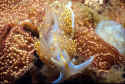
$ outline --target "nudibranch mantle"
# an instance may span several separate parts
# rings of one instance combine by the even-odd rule
[[[118,50],[121,54],[125,56],[125,29],[121,26],[123,25],[116,23],[118,22],[112,21],[107,21],[109,20],[105,21],[102,21],[97,25],[96,30],[95,30],[98,35],[102,38],[103,38],[103,40],[115,47],[117,50],[118,48]]]
[[[43,54],[42,56],[46,57],[52,61],[58,68],[60,71],[60,75],[58,79],[53,82],[55,84],[55,83],[59,83],[60,81],[65,79],[71,76],[80,72],[90,64],[91,64],[94,58],[94,56],[91,57],[86,61],[78,65],[75,65],[74,62],[75,59],[72,59],[71,61],[68,51],[63,46],[67,45],[67,47],[69,43],[73,41],[72,38],[73,33],[74,29],[75,15],[72,9],[71,10],[72,3],[71,1],[67,3],[69,4],[64,5],[63,3],[59,3],[57,0],[56,2],[49,6],[51,7],[47,9],[45,19],[43,23],[43,28],[37,29],[39,30],[40,42],[40,55],[41,53]],[[65,42],[65,40],[69,40],[71,41]],[[69,34],[70,32],[70,35],[67,35],[67,33]],[[59,6],[56,8],[54,7]],[[73,46],[68,46],[71,47]]]
[[[70,0],[69,2],[67,1],[62,2],[56,1],[54,2],[50,5],[52,9],[51,14],[54,10],[57,14],[57,15],[59,22],[58,20],[59,24],[59,26],[63,31],[64,29],[64,33],[66,33],[68,35],[72,35],[73,31],[74,33],[75,21],[75,15],[71,7],[72,6],[72,2]]]
[[[72,20],[72,28],[74,28],[75,21],[75,17],[74,19],[75,15],[72,9],[71,10],[72,3],[70,2],[66,5],[66,9],[67,8],[70,10],[72,17],[71,16]]]

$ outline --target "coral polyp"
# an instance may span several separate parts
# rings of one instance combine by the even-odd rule
[[[34,40],[29,33],[25,32],[24,31],[21,27],[22,26],[16,26],[8,25],[4,27],[3,26],[3,30],[4,30],[2,35],[4,35],[0,44],[1,45],[0,52],[0,67],[1,65],[0,70],[0,84],[6,84],[10,83],[8,84],[14,83],[14,81],[24,75],[33,65],[33,61],[34,57],[33,58],[34,47],[33,49]]]
[[[119,50],[120,53],[125,56],[125,29],[121,26],[123,25],[118,24],[117,22],[111,21],[101,21],[98,25],[96,29],[96,33],[107,42],[112,45]]]

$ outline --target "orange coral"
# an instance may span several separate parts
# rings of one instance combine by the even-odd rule
[[[10,68],[12,69],[10,70],[9,71],[6,67],[10,66],[8,65],[7,65],[4,67],[0,68],[1,73],[2,72],[0,76],[0,80],[4,81],[5,82],[13,80],[16,76],[19,77],[19,75],[23,75],[25,73],[21,72],[20,73],[20,69],[23,70],[24,65],[29,67],[28,63],[30,64],[32,60],[32,56],[29,56],[28,52],[32,51],[33,46],[32,44],[33,40],[32,41],[33,38],[27,33],[23,31],[19,27],[21,26],[17,26],[15,27],[15,25],[19,24],[24,21],[24,25],[23,23],[21,23],[23,26],[26,25],[30,28],[28,29],[32,28],[32,30],[37,32],[37,29],[35,28],[40,28],[44,25],[41,24],[43,20],[44,12],[45,9],[51,2],[47,0],[48,1],[42,0],[8,0],[1,0],[0,9],[0,50],[1,48],[0,55],[0,62],[2,67],[5,64],[9,64],[8,58],[10,58],[11,59],[13,64],[10,64],[14,66]],[[94,55],[96,57],[93,63],[93,67],[97,68],[98,70],[102,69],[105,70],[109,69],[112,65],[119,63],[125,63],[125,57],[119,54],[119,53],[116,48],[115,48],[107,43],[102,39],[98,36],[96,35],[94,31],[96,23],[94,21],[92,12],[85,12],[89,9],[86,9],[86,7],[82,5],[83,4],[74,3],[73,4],[72,8],[76,15],[75,20],[75,28],[76,30],[74,39],[77,45],[76,51],[79,58],[75,61],[79,61],[77,63],[85,61],[89,57]],[[11,74],[6,71],[13,72],[15,72],[15,68],[19,67],[16,71],[18,72],[19,71],[19,74],[12,74],[13,76],[10,77],[13,79],[7,79]],[[11,30],[11,27],[4,27],[4,26],[9,23],[13,23],[15,28]],[[118,17],[117,21],[124,24],[124,18],[123,20],[119,18]],[[68,47],[67,51],[72,54],[72,49]],[[19,61],[15,63],[13,60],[15,60],[16,57]],[[86,11],[82,10],[81,9],[85,7]],[[28,20],[32,22],[25,22],[25,20]],[[15,56],[13,56],[17,53],[17,51],[19,55]],[[21,64],[22,64],[22,68],[21,68],[18,66]],[[117,17],[120,14],[117,13],[116,14]],[[98,16],[95,15],[93,16],[99,18],[98,17]],[[105,14],[112,16],[108,13]],[[124,15],[125,14],[121,14],[123,17]],[[69,33],[70,31],[65,30]],[[25,72],[28,68],[26,68],[26,70],[24,69]],[[115,17],[113,16],[112,18],[114,19]],[[32,46],[26,46],[28,45],[32,45]],[[64,47],[66,48],[67,46],[65,45]],[[23,52],[23,49],[27,49],[25,50]],[[49,61],[47,60],[49,59],[45,60],[43,61]],[[81,10],[83,13],[81,13],[80,14]],[[8,32],[8,31],[10,31],[9,35]],[[22,50],[19,53],[18,51]],[[15,29],[16,27],[18,30]],[[4,50],[1,49],[4,48]],[[22,58],[19,57],[22,56]],[[5,80],[5,81],[3,80],[4,78]],[[9,57],[7,56],[10,55]],[[25,38],[25,42],[24,40]],[[14,50],[15,48],[15,52]],[[12,56],[12,60],[11,58]]]
[[[1,44],[2,46],[0,50],[0,67],[1,65],[0,70],[0,83],[11,83],[15,81],[15,79],[21,77],[24,73],[30,69],[33,64],[33,60],[34,56],[33,58],[34,46],[34,41],[30,34],[23,31],[20,26],[8,26],[3,28],[6,29],[4,30],[8,29],[4,36],[5,36],[3,40],[2,38]],[[4,34],[3,32],[2,36]]]

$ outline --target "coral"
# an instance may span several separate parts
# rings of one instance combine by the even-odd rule
[[[123,76],[125,74],[124,67],[119,65],[114,65],[111,67],[112,68],[108,70],[108,71],[103,74],[103,77],[100,81],[101,84],[102,82],[105,83],[123,83],[125,80]]]
[[[75,38],[77,46],[76,49],[77,55],[76,64],[79,64],[85,61],[88,57],[93,56],[95,56],[95,58],[92,63],[91,66],[92,67],[87,67],[91,70],[96,71],[96,74],[102,70],[102,71],[106,71],[110,70],[111,67],[116,64],[123,64],[123,65],[125,64],[124,59],[125,61],[125,57],[122,55],[120,53],[116,48],[111,45],[112,44],[107,43],[95,33],[95,29],[91,27],[82,26],[81,28],[80,25],[75,33]],[[98,82],[102,76],[100,74],[99,78],[94,76],[94,79],[98,80],[96,81]],[[105,83],[105,81],[102,82]],[[112,82],[113,81],[109,82],[112,83]],[[111,78],[112,79],[115,77]]]
[[[82,8],[83,7],[85,7],[81,5],[81,8],[83,9],[80,9],[78,10],[79,7],[76,7],[77,12],[75,12],[76,17],[75,22],[76,22],[75,26],[76,24],[76,29],[75,29],[76,31],[74,35],[76,36],[74,38],[77,45],[76,51],[77,53],[77,60],[75,61],[79,60],[79,61],[75,63],[77,64],[82,63],[84,61],[90,56],[95,56],[95,60],[93,62],[91,67],[89,68],[92,69],[93,69],[98,72],[98,71],[103,70],[105,71],[110,69],[114,64],[120,63],[124,64],[125,57],[124,56],[120,54],[120,53],[116,48],[118,47],[114,47],[110,44],[104,41],[104,39],[98,36],[95,31],[96,27],[96,25],[101,21],[105,19],[101,18],[103,19],[100,19],[99,15],[95,12],[94,11],[92,15],[94,16],[98,16],[94,18],[93,17],[89,18],[87,17],[93,12],[90,12],[87,14],[85,14],[89,11],[87,11],[83,8]],[[123,37],[124,33],[121,38],[123,38],[125,37]],[[95,25],[92,24],[94,23]],[[77,13],[78,12],[80,13]],[[97,79],[98,81],[98,78]]]
[[[2,3],[4,2],[5,5],[9,6],[9,3],[11,7],[8,8],[7,6],[5,10],[4,8],[4,12],[3,9],[0,8],[1,9],[0,12],[0,18],[1,18],[0,22],[0,26],[2,27],[6,24],[11,24],[9,23],[18,24],[23,21],[28,19],[29,20],[33,23],[32,24],[38,27],[39,27],[39,24],[38,23],[42,22],[42,17],[44,14],[44,9],[47,5],[44,0],[8,0],[10,1],[6,0],[1,0],[3,1]]]
[[[109,0],[107,4],[105,5],[105,9],[103,10],[102,15],[105,16],[109,17],[111,21],[112,20],[115,21],[121,24],[125,27],[125,17],[124,13],[125,9],[125,5],[124,0]]]
[[[76,3],[73,7],[73,9],[75,13],[75,34],[74,39],[76,43],[77,47],[76,48],[77,58],[78,62],[75,63],[77,64],[82,63],[84,61],[90,56],[96,56],[94,61],[93,62],[93,66],[94,64],[95,68],[102,69],[109,69],[113,64],[120,63],[124,63],[124,61],[125,57],[120,54],[116,48],[115,48],[111,45],[105,42],[102,38],[97,35],[95,31],[96,27],[97,24],[104,19],[105,21],[105,18],[100,18],[104,16],[98,15],[98,13],[94,11],[93,13],[93,10],[91,8],[87,8],[87,7],[81,4],[82,5],[78,5],[78,3]],[[77,9],[80,8],[82,9]]]
[[[37,50],[41,60],[42,61],[49,66],[53,67],[55,63],[58,64],[57,67],[65,67],[65,72],[67,66],[69,69],[68,73],[71,74],[72,72],[71,67],[74,71],[78,71],[74,67],[83,63],[88,63],[86,61],[90,56],[94,56],[95,57],[93,62],[92,63],[91,67],[97,68],[97,71],[102,70],[106,70],[110,69],[111,66],[118,63],[125,63],[125,57],[121,55],[117,49],[105,41],[95,33],[96,26],[101,20],[110,19],[114,20],[124,25],[124,11],[124,4],[120,5],[119,4],[119,3],[116,5],[121,7],[120,9],[114,5],[111,8],[110,4],[106,4],[104,12],[101,14],[105,16],[103,16],[99,15],[95,10],[91,9],[92,7],[85,6],[85,4],[74,2],[72,2],[72,7],[70,3],[65,7],[67,3],[67,1],[62,1],[58,4],[56,0],[56,2],[48,0],[2,0],[0,3],[0,54],[1,58],[0,62],[2,62],[1,66],[6,63],[9,64],[7,59],[6,59],[10,54],[9,58],[12,57],[12,60],[16,58],[17,58],[21,61],[15,61],[18,63],[12,62],[12,66],[10,71],[6,68],[10,65],[5,66],[1,68],[0,69],[2,72],[0,76],[0,80],[4,81],[5,78],[5,82],[15,80],[16,77],[20,77],[20,75],[22,75],[26,72],[20,72],[20,68],[23,71],[27,71],[29,66],[30,69],[31,60],[33,59],[31,53],[33,50],[32,40],[30,40],[23,42],[24,39],[34,39],[30,35],[21,29],[17,26],[17,30],[10,27],[3,27],[7,24],[8,24],[12,23],[15,28],[15,25],[20,25],[21,24],[24,28],[25,29],[29,29],[36,32],[36,33],[40,32],[40,36],[41,40],[36,43]],[[48,23],[50,20],[51,27],[47,27],[47,25],[44,25],[44,21],[43,17],[47,17],[45,16],[49,17],[47,19]],[[53,14],[53,10],[49,9],[50,6],[55,6],[55,9],[57,9],[57,13],[59,11],[59,14]],[[53,58],[57,60],[57,56],[59,58],[60,62],[55,62],[50,58]],[[18,74],[13,73],[14,71],[15,72],[14,65],[15,66],[19,67],[16,71],[17,72],[19,72]],[[72,59],[74,57],[78,58],[73,64]],[[12,72],[13,77],[10,73],[6,73],[6,71],[7,69],[9,72]],[[61,21],[64,25],[57,25]],[[14,56],[19,51],[17,50],[22,51],[18,53],[19,55]],[[24,65],[27,66],[24,70],[22,69],[23,67]],[[113,2],[117,2],[119,1],[111,0],[109,1]],[[61,15],[60,21],[55,21],[60,17]],[[61,74],[59,80],[63,77],[62,76]],[[46,11],[49,11],[47,16]],[[84,69],[84,66],[79,69]],[[54,31],[59,31],[60,32],[52,32]],[[100,5],[99,7],[98,5],[99,9],[101,9]],[[47,48],[51,46],[53,48]],[[22,63],[21,68],[19,66]],[[69,66],[70,64],[71,65],[74,64],[73,66]],[[62,4],[60,8],[60,3]],[[58,10],[58,5],[60,9]],[[17,34],[12,34],[15,32]],[[15,47],[17,49],[14,51]],[[29,61],[24,61],[24,59]],[[7,79],[11,77],[12,79]],[[65,19],[64,15],[66,15]],[[58,30],[58,26],[60,29]],[[15,31],[19,31],[18,33]],[[32,46],[28,46],[28,45],[32,45]],[[63,53],[64,51],[64,55],[62,55]],[[31,54],[30,58],[29,54]],[[58,70],[62,72],[64,71]],[[43,42],[44,45],[42,45]],[[45,46],[46,43],[47,46]],[[74,29],[73,27],[74,24]],[[57,38],[56,40],[54,39]],[[52,38],[52,43],[51,41]],[[13,48],[14,45],[14,50]],[[70,58],[69,60],[67,59]]]
[[[1,0],[0,3],[0,11],[2,11],[10,9],[16,4],[17,4],[21,1],[23,0],[8,0],[10,1],[6,0]]]
[[[29,33],[25,32],[21,27],[22,26],[13,26],[9,25],[3,28],[8,31],[6,32],[8,33],[4,33],[1,35],[6,34],[3,36],[5,36],[3,40],[2,38],[2,45],[1,43],[2,47],[0,50],[0,67],[1,65],[0,70],[0,83],[4,84],[5,83],[9,83],[9,84],[13,83],[16,79],[22,76],[32,67],[33,63],[33,59],[34,59],[33,55],[34,49],[34,40]]]
[[[17,79],[21,77],[32,67],[33,61],[34,43],[33,37],[28,33],[23,30],[23,26],[25,30],[26,27],[29,28],[29,29],[37,32],[36,28],[35,27],[36,25],[39,26],[38,23],[40,23],[42,17],[41,16],[43,13],[43,1],[35,0],[4,0],[0,1],[0,39],[0,67],[1,65],[0,72],[0,83],[12,83]],[[12,26],[8,26],[8,24],[12,24]],[[20,25],[22,26],[17,26]]]
[[[9,26],[5,26],[5,27],[0,28],[0,51],[2,48],[2,40],[5,39],[8,32],[11,28]]]
[[[77,56],[80,58],[76,59],[80,61],[79,62],[84,60],[90,56],[96,56],[94,61],[93,62],[93,63],[96,68],[103,69],[109,69],[115,62],[116,64],[119,59],[119,56],[121,56],[117,50],[110,45],[103,41],[103,39],[102,39],[97,35],[96,34],[91,26],[90,28],[88,27],[89,28],[83,27],[80,28],[76,30],[78,31],[75,34],[75,38],[77,45]]]
[[[98,23],[103,20],[108,20],[110,19],[106,16],[103,16],[93,9],[83,4],[79,3],[74,3],[73,6],[73,10],[75,14],[75,22],[78,21],[80,22],[75,23],[75,25],[84,26],[93,26],[94,29]]]
[[[117,48],[120,53],[121,54],[125,56],[125,30],[122,26],[122,25],[117,23],[113,21],[101,21],[97,26],[95,31],[97,35],[98,34],[102,39],[103,37],[103,40],[112,45],[116,48]]]
[[[8,49],[7,48],[10,48],[16,45],[19,45],[19,50],[16,46],[17,49],[14,52],[12,48],[13,53],[9,53],[12,54],[12,58],[13,57],[17,57],[20,61],[16,64],[17,63],[13,64],[13,66],[17,66],[18,69],[15,70],[17,70],[16,72],[20,72],[16,75],[10,76],[10,75],[11,73],[1,76],[0,77],[0,82],[4,82],[2,81],[6,80],[10,83],[11,83],[17,79],[16,77],[20,78],[28,69],[29,68],[30,70],[30,65],[32,65],[33,59],[33,53],[31,53],[31,51],[33,52],[34,51],[34,47],[33,46],[32,41],[28,40],[28,43],[26,39],[28,38],[32,40],[33,38],[33,37],[24,31],[22,31],[22,29],[27,29],[37,32],[37,28],[35,28],[40,26],[40,22],[42,22],[42,20],[44,13],[44,7],[49,3],[45,3],[45,0],[8,0],[4,0],[0,1],[0,34],[0,56],[1,58],[3,54],[6,53],[4,62],[6,63],[9,61],[6,62],[6,57],[9,52],[4,52]],[[17,39],[19,43],[20,41],[20,44],[16,43],[17,41],[16,42],[12,42],[13,45],[9,47],[9,46],[6,48],[5,51],[2,50],[5,46],[4,47],[5,43],[1,41],[7,41],[6,38],[6,37],[13,40],[12,36],[9,36],[13,33],[12,32],[15,32],[16,34],[16,29],[15,27],[12,31],[11,28],[4,26],[8,24],[13,24],[14,26],[21,25],[21,30],[18,30],[17,31],[22,32],[23,36],[22,34],[21,36],[19,32],[19,37],[17,32],[17,37],[15,37],[16,41]],[[18,52],[18,58],[17,56],[13,56],[13,54],[17,53],[18,49],[20,52]],[[25,45],[24,46],[21,39],[25,39],[26,43],[24,41]],[[9,67],[7,66],[5,67],[3,67],[3,68],[6,74],[6,67]],[[4,73],[2,69],[0,71],[1,75],[2,74]],[[13,68],[11,71],[11,72],[15,72],[14,70]],[[8,33],[10,32],[7,32],[11,30],[11,33],[11,34]],[[25,69],[23,70],[23,68],[25,64]],[[22,70],[21,73],[19,70]],[[8,50],[9,51],[12,52],[9,49]],[[20,55],[22,58],[21,60]],[[5,44],[8,45],[10,44]],[[28,46],[28,51],[27,49]],[[10,77],[8,78],[9,75]],[[8,79],[11,78],[13,79]],[[31,46],[31,50],[30,48]],[[22,64],[23,62],[24,64]],[[21,52],[21,55],[20,54]],[[28,54],[30,55],[27,55]],[[27,58],[28,57],[30,58]],[[12,60],[14,59],[15,60],[14,58]],[[29,61],[26,61],[27,60]],[[20,65],[21,64],[23,65]],[[21,68],[22,66],[22,69]]]
[[[102,4],[104,4],[104,0],[85,0],[84,3],[86,5],[94,9],[99,10],[100,9]]]

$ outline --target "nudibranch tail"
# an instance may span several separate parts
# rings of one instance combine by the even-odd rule
[[[89,59],[86,61],[78,65],[74,65],[72,62],[68,65],[73,69],[74,69],[74,72],[72,72],[73,74],[77,73],[81,71],[85,68],[90,64],[91,64],[94,59],[94,56],[91,56],[90,59]]]
[[[59,68],[60,66],[61,73],[58,79],[53,82],[53,84],[59,83],[60,81],[64,80],[64,79],[76,74],[81,72],[82,71],[90,64],[91,64],[94,59],[94,56],[91,56],[90,59],[89,59],[86,61],[78,65],[76,65],[72,62],[74,61],[72,59],[71,61],[66,51],[63,51],[62,54],[58,54],[57,58],[59,59],[57,60],[53,59],[56,64],[57,62],[58,66]],[[63,77],[62,75],[63,73]]]
[[[58,78],[54,81],[53,80],[52,84],[57,84],[62,80],[63,80],[64,75],[61,71],[60,74]]]

